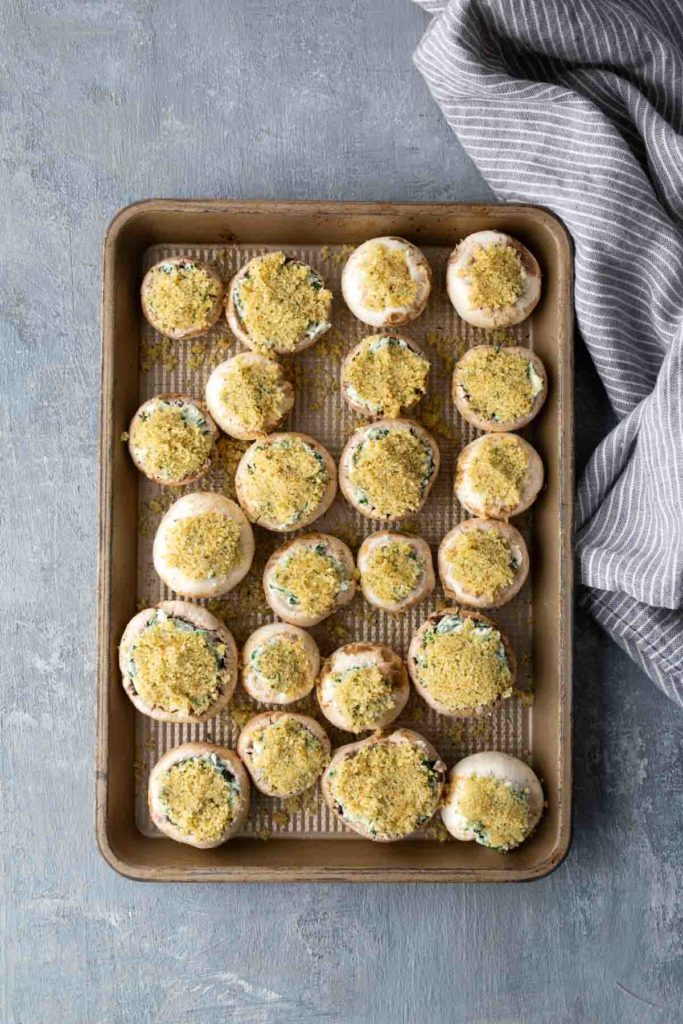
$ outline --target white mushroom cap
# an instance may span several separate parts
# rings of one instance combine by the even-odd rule
[[[303,528],[322,516],[328,510],[336,495],[337,485],[337,472],[334,460],[322,444],[309,435],[296,432],[272,434],[253,443],[243,455],[238,465],[235,477],[235,484],[238,501],[251,521],[264,528],[276,532],[289,532]],[[254,456],[261,447],[271,445],[275,446],[286,440],[298,440],[311,449],[322,459],[327,477],[327,483],[317,505],[311,508],[308,513],[293,521],[284,522],[265,516],[263,512],[250,498],[249,483]]]
[[[526,792],[529,817],[528,837],[536,827],[543,813],[544,801],[544,794],[537,776],[529,766],[519,759],[509,754],[496,751],[486,751],[470,755],[456,763],[449,773],[449,783],[442,803],[441,814],[443,822],[449,832],[457,839],[464,841],[471,841],[477,838],[472,822],[465,818],[460,811],[458,781],[475,775],[491,777]]]
[[[452,606],[437,610],[427,617],[413,635],[409,647],[407,659],[408,669],[416,691],[429,706],[446,717],[459,718],[468,718],[489,714],[505,700],[505,696],[501,695],[490,704],[464,707],[455,710],[433,695],[430,689],[425,686],[420,676],[418,658],[423,647],[424,634],[436,627],[444,620],[451,618],[470,619],[478,626],[493,629],[498,633],[510,671],[510,689],[514,687],[516,675],[516,658],[512,647],[508,639],[496,622],[479,612],[456,606]]]
[[[237,649],[233,636],[223,622],[203,607],[185,601],[163,601],[154,608],[144,609],[131,619],[123,633],[119,648],[119,664],[124,690],[135,707],[142,713],[155,720],[191,723],[201,723],[215,716],[229,704],[237,684],[238,672],[238,660]],[[220,694],[211,707],[201,715],[195,715],[167,711],[151,705],[137,692],[134,680],[129,670],[131,656],[134,645],[142,635],[152,619],[160,611],[170,618],[176,618],[209,632],[225,647],[224,666],[220,673]]]
[[[235,438],[243,440],[253,440],[273,431],[294,405],[294,389],[291,383],[285,378],[282,366],[277,362],[255,352],[241,352],[216,366],[209,377],[206,386],[206,403],[214,419],[225,433]],[[232,370],[236,368],[257,367],[273,370],[277,373],[277,415],[265,422],[262,430],[255,429],[246,423],[231,409],[225,403],[223,395]]]
[[[540,357],[530,349],[519,346],[507,346],[500,350],[502,356],[520,356],[528,361],[532,388],[532,403],[528,414],[506,421],[488,419],[475,411],[470,398],[463,385],[463,372],[471,361],[480,353],[495,350],[495,346],[482,345],[472,347],[462,357],[455,366],[453,373],[452,388],[453,400],[461,416],[480,430],[495,432],[520,430],[534,419],[541,409],[546,399],[548,390],[546,370]]]
[[[435,578],[431,550],[428,543],[420,537],[387,530],[381,530],[371,534],[365,539],[358,550],[357,561],[363,595],[370,604],[390,612],[399,612],[425,599],[433,592],[435,585]],[[393,541],[401,541],[409,544],[424,566],[423,574],[414,590],[398,601],[388,601],[379,596],[373,589],[368,576],[373,554]]]
[[[303,627],[309,627],[315,625],[330,615],[339,608],[348,604],[352,601],[356,591],[355,566],[352,553],[345,543],[332,535],[314,532],[310,532],[296,537],[281,546],[271,555],[264,569],[263,583],[266,600],[274,613],[287,622]],[[343,574],[340,591],[338,592],[334,606],[322,614],[311,613],[291,604],[275,585],[275,575],[280,564],[300,548],[314,548],[321,544],[325,546],[326,552],[340,564]]]
[[[316,684],[317,695],[321,710],[327,719],[338,728],[354,733],[384,729],[400,715],[409,699],[409,680],[405,662],[390,648],[383,645],[357,642],[344,645],[336,650],[324,663]],[[391,686],[393,703],[391,707],[369,724],[358,728],[338,703],[334,676],[342,675],[352,669],[377,667],[384,678]]]
[[[490,608],[499,607],[511,600],[521,589],[528,575],[529,567],[529,558],[526,544],[521,534],[509,523],[490,519],[474,518],[463,521],[447,533],[442,540],[438,552],[438,571],[446,597],[476,608]],[[515,568],[513,581],[493,596],[480,595],[469,593],[456,575],[447,557],[448,551],[458,537],[472,530],[494,531],[508,541]]]
[[[202,261],[187,257],[167,257],[157,263],[146,272],[141,287],[141,303],[144,316],[154,329],[165,336],[177,340],[187,339],[207,333],[220,317],[223,309],[224,299],[224,287],[221,277],[215,269]],[[169,265],[175,267],[190,265],[205,272],[216,285],[216,298],[205,323],[196,326],[173,328],[165,328],[150,305],[150,295],[153,285],[154,278],[161,268]]]
[[[253,746],[256,733],[287,719],[295,722],[313,736],[320,743],[325,764],[329,761],[331,750],[331,743],[324,728],[313,717],[288,711],[269,711],[257,715],[248,721],[240,733],[237,745],[237,751],[251,777],[254,786],[264,794],[281,798],[290,798],[304,792],[317,782],[317,778],[302,788],[297,787],[285,792],[275,790],[262,775],[254,762]]]
[[[212,492],[197,492],[180,497],[167,511],[158,527],[153,546],[153,560],[155,569],[162,580],[169,588],[184,596],[199,598],[217,597],[229,592],[243,579],[250,569],[254,553],[254,538],[251,526],[238,504],[223,495]],[[233,520],[240,528],[239,557],[228,575],[195,579],[176,567],[169,564],[167,547],[169,532],[172,526],[180,520],[209,512],[218,512]]]
[[[455,488],[456,496],[465,509],[475,516],[504,520],[522,513],[532,505],[541,490],[544,480],[544,468],[540,457],[534,448],[523,438],[516,434],[497,433],[481,435],[461,450],[456,463]],[[526,476],[522,483],[520,500],[517,504],[504,506],[487,498],[479,492],[471,477],[470,470],[475,459],[486,445],[496,444],[497,440],[512,436],[528,455],[529,462]]]
[[[246,325],[241,319],[236,299],[239,288],[254,262],[270,254],[266,253],[247,262],[234,276],[230,282],[228,289],[226,312],[226,317],[231,330],[236,337],[248,347],[258,352],[262,351],[262,346],[252,338]],[[293,348],[287,348],[276,345],[268,346],[268,350],[274,354],[292,355],[305,350],[314,345],[319,339],[331,326],[330,317],[332,304],[330,299],[327,311],[328,319],[320,322],[315,330],[303,334]],[[293,261],[305,267],[320,280],[322,287],[326,285],[318,271],[298,260]]]
[[[344,266],[341,283],[344,300],[353,314],[363,322],[378,328],[404,324],[417,318],[425,308],[431,289],[431,269],[424,255],[419,248],[403,238],[391,236],[385,236],[367,240],[355,249]],[[367,306],[367,285],[364,263],[372,247],[378,244],[404,253],[409,273],[417,288],[413,301],[407,305],[377,310]]]
[[[410,338],[395,332],[384,331],[378,334],[371,335],[361,340],[345,357],[341,368],[340,379],[342,396],[347,403],[349,407],[366,417],[382,417],[386,415],[386,410],[379,410],[354,389],[348,378],[353,361],[368,350],[374,351],[373,345],[381,347],[384,343],[390,344],[395,343],[404,350],[408,350],[428,363],[427,357],[418,344]],[[416,393],[412,401],[402,406],[400,412],[407,413],[419,403],[423,396],[424,392]]]
[[[308,695],[313,689],[320,666],[320,656],[317,644],[311,635],[299,627],[286,622],[275,622],[260,627],[249,636],[242,650],[242,683],[245,689],[255,700],[284,705],[294,702]],[[258,650],[283,637],[301,641],[306,656],[307,670],[299,688],[289,693],[274,691],[263,678],[252,661],[252,655]]]
[[[372,822],[348,819],[345,815],[343,808],[338,805],[332,790],[332,781],[335,772],[344,759],[355,756],[366,747],[389,744],[407,744],[420,750],[426,759],[433,763],[433,768],[438,780],[435,792],[435,808],[443,791],[446,768],[434,746],[422,735],[412,730],[403,728],[397,730],[386,736],[375,735],[340,747],[336,750],[322,778],[321,788],[325,801],[332,812],[349,828],[368,839],[378,842],[391,842],[403,839],[410,839],[418,833],[419,829],[405,835],[392,835],[372,830]]]
[[[170,750],[162,756],[151,771],[148,788],[148,802],[151,819],[155,826],[175,841],[202,849],[214,848],[221,845],[240,831],[248,817],[250,802],[250,788],[249,777],[237,754],[229,748],[202,741],[184,743]],[[200,840],[182,831],[168,819],[161,797],[166,772],[176,764],[189,758],[204,758],[225,763],[234,777],[238,787],[236,799],[235,813],[231,822],[220,837],[214,840]]]
[[[541,272],[537,260],[524,245],[505,233],[489,230],[472,233],[461,241],[450,256],[447,269],[446,280],[448,296],[456,311],[461,318],[474,326],[483,328],[506,327],[520,323],[528,317],[539,301],[541,290]],[[485,309],[474,305],[471,295],[472,283],[468,270],[473,256],[480,248],[499,245],[512,247],[520,254],[523,274],[523,291],[513,305],[500,309]]]
[[[131,458],[137,469],[154,482],[167,486],[179,486],[193,483],[205,476],[211,467],[215,443],[219,436],[219,431],[205,404],[189,395],[178,393],[161,393],[147,400],[138,408],[131,421],[128,430],[128,447]],[[211,438],[211,449],[205,462],[195,473],[179,478],[172,478],[161,475],[150,467],[145,451],[138,448],[134,443],[135,430],[144,415],[155,412],[161,403],[173,404],[180,408],[189,407],[194,413],[195,419],[205,421],[206,432]]]
[[[394,431],[408,430],[428,447],[431,453],[433,467],[430,477],[423,489],[421,499],[417,507],[406,511],[405,515],[412,514],[422,509],[438,476],[440,465],[440,451],[435,439],[421,424],[409,419],[393,419],[385,418],[359,428],[349,438],[341,454],[339,465],[339,486],[344,496],[354,508],[366,517],[371,519],[389,521],[403,518],[403,516],[390,517],[381,514],[373,507],[362,503],[352,480],[353,460],[356,451],[367,441],[371,439],[373,432],[381,430]]]

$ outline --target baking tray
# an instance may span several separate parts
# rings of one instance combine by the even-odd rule
[[[126,876],[147,880],[508,881],[539,878],[560,863],[569,845],[571,792],[572,434],[572,354],[571,249],[565,229],[550,213],[537,207],[492,205],[148,200],[123,209],[108,228],[104,250],[102,400],[101,413],[98,656],[97,835],[100,850],[111,865]],[[160,338],[141,317],[138,292],[144,270],[163,256],[184,255],[214,262],[226,279],[245,261],[260,252],[281,248],[318,268],[335,293],[334,328],[314,348],[290,361],[298,401],[285,427],[313,433],[337,457],[358,419],[341,401],[337,381],[341,356],[371,330],[353,317],[340,299],[339,279],[348,248],[374,235],[405,235],[423,248],[434,270],[434,289],[427,312],[404,330],[424,347],[433,364],[428,394],[414,414],[435,434],[442,453],[441,475],[422,513],[408,526],[429,541],[434,553],[443,534],[464,515],[451,493],[457,451],[478,433],[458,417],[449,398],[452,363],[465,348],[486,340],[529,345],[543,358],[549,373],[550,395],[538,420],[524,431],[545,460],[547,484],[532,511],[515,520],[530,545],[532,572],[518,598],[491,615],[511,638],[519,660],[521,697],[511,699],[491,717],[460,722],[434,714],[414,693],[397,725],[410,725],[431,738],[448,764],[476,750],[501,748],[530,762],[544,782],[549,805],[537,833],[521,848],[506,855],[450,839],[437,820],[415,841],[374,845],[346,829],[328,812],[317,791],[295,801],[272,801],[256,793],[244,834],[217,850],[199,851],[162,837],[148,819],[145,795],[149,769],[164,750],[190,739],[206,738],[233,746],[243,720],[261,709],[239,688],[229,711],[202,725],[159,724],[137,713],[121,690],[116,651],[123,628],[137,608],[170,597],[151,567],[151,539],[163,511],[183,491],[209,488],[230,491],[239,444],[226,440],[209,479],[186,489],[161,489],[134,471],[121,437],[140,402],[160,391],[185,391],[200,396],[212,367],[240,348],[223,321],[205,338],[173,343]],[[523,240],[538,257],[544,276],[543,298],[530,320],[506,332],[483,332],[460,322],[444,293],[446,258],[459,237],[495,226]],[[430,611],[444,603],[439,588],[430,600],[397,617],[373,609],[358,596],[353,604],[313,630],[323,655],[353,638],[384,642],[405,655],[411,633]],[[282,538],[257,528],[255,569],[236,591],[211,605],[242,642],[255,627],[273,618],[262,598],[259,569]],[[355,548],[376,527],[339,498],[315,527],[341,536]],[[351,739],[326,724],[335,746]],[[315,711],[315,700],[309,698],[300,709]]]

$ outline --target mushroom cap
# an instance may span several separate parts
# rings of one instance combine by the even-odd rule
[[[181,340],[196,337],[207,333],[219,319],[223,310],[225,294],[222,278],[215,268],[200,260],[187,257],[167,257],[153,265],[145,274],[141,287],[141,303],[144,316],[153,328],[161,334],[174,340]],[[209,322],[205,325],[194,327],[163,330],[150,307],[149,302],[149,294],[153,276],[160,266],[169,264],[176,266],[190,264],[204,271],[218,286],[217,296],[209,316]]]
[[[420,680],[417,668],[417,656],[422,644],[422,639],[425,632],[444,618],[457,616],[463,619],[469,618],[492,628],[499,633],[505,652],[511,674],[510,685],[514,687],[516,675],[516,658],[512,647],[507,637],[495,622],[481,613],[457,606],[452,606],[436,611],[427,617],[412,637],[409,647],[407,660],[410,676],[418,693],[427,704],[445,717],[461,719],[488,715],[508,698],[501,696],[490,704],[462,708],[455,711],[443,702],[433,696]]]
[[[378,328],[403,325],[415,319],[424,311],[431,289],[431,267],[420,249],[406,239],[395,236],[383,236],[365,241],[352,252],[343,268],[341,281],[342,293],[347,306],[356,317],[365,323]],[[366,303],[365,294],[365,271],[363,263],[371,247],[377,244],[404,252],[409,272],[417,288],[415,297],[408,305],[378,310],[369,308]]]
[[[324,663],[316,683],[316,691],[320,708],[327,719],[337,728],[354,733],[381,730],[385,728],[399,716],[405,707],[410,693],[408,672],[405,663],[393,649],[385,645],[362,642],[355,642],[340,646]],[[384,677],[390,681],[393,693],[393,706],[376,719],[372,724],[357,729],[346,717],[335,701],[334,692],[327,693],[326,680],[328,676],[356,667],[372,667],[377,666]]]
[[[517,529],[504,521],[482,518],[464,520],[448,532],[442,539],[438,553],[438,571],[445,594],[448,598],[475,608],[493,608],[502,606],[512,599],[521,589],[528,576],[529,568],[529,557],[526,543]],[[449,548],[457,536],[472,530],[493,530],[507,539],[518,563],[512,582],[491,598],[485,595],[470,594],[456,578],[446,556]]]
[[[525,320],[531,313],[539,301],[541,292],[541,272],[538,262],[531,252],[519,241],[502,232],[490,230],[484,230],[469,235],[458,244],[449,257],[446,275],[446,285],[449,298],[457,313],[462,319],[476,327],[489,328],[513,326]],[[479,248],[502,244],[513,248],[519,253],[525,278],[523,292],[513,305],[497,310],[475,307],[470,296],[470,282],[466,272],[472,257]]]
[[[462,384],[462,372],[470,361],[480,352],[495,349],[495,346],[481,345],[470,348],[458,362],[453,370],[452,389],[453,400],[462,418],[479,429],[491,432],[507,432],[520,430],[534,419],[541,409],[546,399],[548,388],[545,366],[539,356],[530,349],[519,346],[506,346],[502,351],[509,355],[519,355],[527,359],[542,382],[542,388],[533,399],[531,408],[528,414],[505,422],[490,420],[474,411],[469,398]]]
[[[252,522],[273,532],[287,533],[306,527],[326,513],[334,500],[337,490],[337,470],[333,459],[325,447],[310,435],[298,432],[284,432],[271,434],[254,442],[243,455],[238,465],[235,477],[236,494],[241,507]],[[327,476],[327,482],[318,504],[294,523],[285,524],[273,519],[268,519],[261,515],[249,497],[247,483],[251,461],[256,450],[266,444],[276,444],[286,439],[297,439],[312,448],[322,458]]]
[[[251,566],[254,553],[254,538],[251,526],[239,505],[224,495],[213,492],[194,492],[178,499],[167,511],[160,522],[153,544],[153,561],[156,572],[169,588],[184,596],[199,598],[218,597],[229,592],[245,577]],[[240,553],[237,561],[228,575],[195,579],[188,576],[179,569],[168,564],[165,546],[168,532],[172,525],[179,520],[208,512],[219,512],[234,520],[240,527]]]
[[[201,723],[215,716],[229,704],[237,684],[238,672],[238,651],[232,634],[223,622],[203,607],[184,601],[162,601],[154,608],[147,608],[136,614],[125,628],[119,647],[119,665],[125,692],[138,711],[155,720],[188,723]],[[151,618],[159,609],[172,618],[179,618],[216,635],[222,644],[226,646],[225,666],[221,673],[222,692],[210,708],[200,716],[168,711],[150,706],[135,689],[134,682],[128,671],[128,664],[133,646],[147,627]]]
[[[148,790],[148,805],[151,819],[155,826],[175,841],[201,849],[216,848],[240,832],[248,816],[250,803],[250,788],[249,777],[237,754],[229,748],[202,741],[196,741],[183,744],[168,751],[157,761],[150,774]],[[188,758],[199,757],[209,757],[214,754],[228,765],[239,785],[235,815],[232,821],[217,840],[198,840],[184,833],[167,819],[161,803],[160,795],[163,785],[163,775],[175,764]]]
[[[380,419],[384,416],[384,412],[375,412],[365,403],[353,397],[347,377],[351,364],[358,355],[364,352],[369,343],[387,337],[404,343],[411,352],[427,360],[426,354],[413,339],[395,332],[385,331],[376,335],[369,336],[361,340],[345,357],[341,367],[340,380],[342,397],[352,409],[362,415]],[[402,407],[402,413],[406,413],[413,409],[421,400],[424,394],[418,394],[411,403]]]

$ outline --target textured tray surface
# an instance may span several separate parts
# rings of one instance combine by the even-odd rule
[[[441,473],[421,514],[401,526],[425,538],[431,546],[436,568],[436,552],[442,536],[465,516],[452,492],[456,455],[479,432],[461,420],[449,396],[452,364],[467,347],[489,341],[533,347],[533,319],[506,332],[486,332],[469,327],[457,317],[445,294],[444,280],[449,248],[423,248],[434,273],[433,293],[424,315],[400,330],[422,345],[432,365],[427,396],[412,414],[434,434],[442,455]],[[341,246],[287,246],[287,252],[318,269],[335,295],[332,329],[316,346],[286,362],[296,389],[296,406],[281,428],[307,432],[323,442],[337,462],[346,439],[360,420],[342,401],[339,385],[340,360],[362,337],[375,332],[352,316],[341,298],[340,275],[347,253]],[[410,701],[395,726],[410,726],[430,738],[449,765],[469,753],[493,747],[530,760],[533,709],[524,699],[511,698],[490,717],[460,721],[435,714],[412,690]],[[212,368],[242,348],[223,319],[207,337],[178,343],[164,340],[144,322],[140,355],[140,402],[160,392],[185,392],[200,397]],[[139,830],[150,837],[161,835],[150,822],[146,800],[147,781],[152,764],[170,747],[189,740],[208,739],[233,747],[245,719],[267,706],[252,701],[239,686],[228,711],[201,726],[160,723],[136,713],[136,819]],[[184,489],[163,489],[140,476],[139,498],[138,603],[141,608],[175,596],[158,579],[152,565],[152,541],[163,511],[181,494],[199,489],[224,490],[234,498],[233,470],[246,443],[223,439],[219,461],[208,479]],[[352,604],[312,630],[324,658],[342,643],[359,640],[388,644],[404,657],[412,634],[429,613],[446,603],[439,585],[431,598],[398,617],[367,605],[359,591]],[[253,791],[252,809],[244,835],[360,839],[329,813],[317,789],[299,800],[275,801]],[[262,568],[271,552],[290,535],[278,535],[255,528],[256,555],[251,572],[238,588],[221,600],[207,603],[228,624],[240,646],[252,630],[274,618],[262,595]],[[511,604],[490,613],[510,639],[518,659],[518,689],[532,689],[531,642],[532,618],[532,585],[529,580]],[[204,246],[162,245],[146,250],[143,270],[167,255],[201,258],[219,267],[226,281],[248,258],[278,246]],[[365,537],[382,526],[362,517],[339,496],[329,511],[310,528],[338,535],[355,551]],[[354,738],[333,728],[322,716],[313,695],[291,708],[316,715],[328,731],[335,747]],[[531,559],[531,512],[514,520],[530,547]],[[432,825],[425,836],[444,838],[442,826]]]

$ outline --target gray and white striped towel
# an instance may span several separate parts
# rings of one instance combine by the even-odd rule
[[[578,487],[576,546],[582,603],[671,699],[683,706],[683,201],[683,2],[672,0],[416,0],[434,16],[414,58],[452,129],[500,199],[544,204],[561,217],[574,238],[576,263],[575,299],[578,324],[620,422],[595,452]]]

